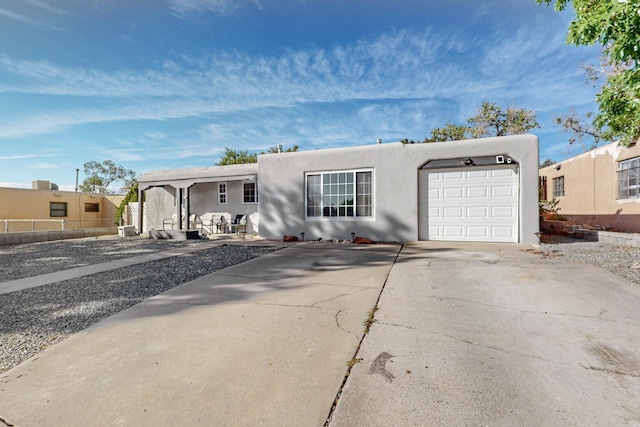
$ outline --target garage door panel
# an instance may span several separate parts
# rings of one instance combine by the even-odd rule
[[[495,178],[504,177],[511,178],[514,174],[514,173],[513,169],[507,169],[509,168],[505,169],[495,169],[490,171],[491,177]]]
[[[443,211],[444,217],[445,218],[450,219],[452,218],[459,219],[463,218],[463,208],[458,206],[454,206],[456,207],[444,207]]]
[[[467,207],[467,218],[489,218],[488,214],[489,210],[486,206],[473,206],[471,207]]]
[[[496,218],[515,219],[515,210],[513,206],[495,206],[491,208],[491,216],[492,218]]]
[[[501,198],[505,197],[510,198],[514,197],[514,188],[512,185],[506,186],[502,185],[504,186],[492,186],[491,189],[491,193],[493,198]]]
[[[493,226],[495,227],[491,227],[491,233],[492,237],[497,238],[514,238],[514,229],[511,227],[507,227]]]
[[[445,238],[460,238],[464,235],[463,232],[464,227],[462,226],[443,226],[442,229],[442,236]]]
[[[437,171],[427,172],[425,185],[426,189],[421,188],[421,192],[428,194],[428,199],[421,201],[421,210],[428,213],[427,217],[421,216],[421,229],[428,229],[428,236],[420,236],[432,240],[477,241],[517,242],[517,196],[516,185],[517,179],[516,166],[512,165],[503,168],[492,167],[480,169],[448,171]]]
[[[469,238],[485,238],[489,237],[489,228],[485,226],[467,226],[466,229],[467,233],[466,233]]]
[[[477,170],[475,171],[471,171],[467,172],[467,178],[470,179],[486,179],[489,175],[489,171],[483,170]]]
[[[453,172],[443,172],[440,179],[445,181],[449,180],[459,180],[463,178],[463,172],[461,171],[457,171]]]
[[[442,237],[441,232],[441,228],[436,226],[432,226],[434,227],[429,227],[429,235],[433,240],[437,240],[437,239]]]
[[[467,188],[467,198],[487,198],[489,193],[489,192],[487,188],[483,186],[484,187],[471,187]]]
[[[464,192],[462,188],[460,187],[454,187],[452,188],[444,188],[443,191],[443,199],[462,199],[463,197]]]

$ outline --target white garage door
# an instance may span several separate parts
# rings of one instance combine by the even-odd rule
[[[425,198],[424,178],[421,176],[420,238],[426,240],[502,242],[517,242],[518,234],[518,217],[517,172],[516,165],[482,168],[423,171],[427,181],[427,194]]]

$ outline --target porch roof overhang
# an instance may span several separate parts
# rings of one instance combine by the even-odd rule
[[[257,163],[246,164],[232,165],[177,169],[153,171],[143,174],[138,177],[139,189],[144,190],[152,187],[169,186],[176,188],[187,188],[199,183],[206,183],[236,181],[257,181],[258,167]]]

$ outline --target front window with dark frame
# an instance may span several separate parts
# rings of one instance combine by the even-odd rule
[[[65,202],[50,202],[50,217],[67,217],[67,203]]]
[[[640,198],[640,157],[629,159],[618,163],[618,199]]]
[[[564,180],[564,176],[559,176],[561,177],[553,178],[552,184],[553,182],[553,197],[563,197],[565,194]]]
[[[371,170],[361,171],[351,171],[311,173],[306,175],[306,213],[308,218],[321,217],[373,217],[373,175]]]
[[[243,191],[244,195],[243,200],[244,203],[257,203],[258,201],[257,183],[253,182],[243,183]]]

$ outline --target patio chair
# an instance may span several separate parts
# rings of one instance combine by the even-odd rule
[[[167,225],[171,225],[171,229],[174,230],[177,223],[177,214],[173,214],[171,218],[165,218],[163,221],[163,230],[165,230]]]
[[[163,230],[166,230],[166,225],[171,225],[171,230],[175,230],[178,224],[177,219],[177,214],[173,214],[171,218],[165,218],[163,221]],[[201,221],[200,217],[196,214],[191,214],[190,217],[189,223],[187,224],[187,228],[196,229],[200,228],[199,225]],[[184,220],[184,217],[181,219]]]
[[[238,233],[242,230],[243,233],[246,233],[246,225],[247,219],[246,215],[241,214],[237,214],[236,217],[234,221],[229,224],[230,231],[233,233]]]
[[[224,233],[226,229],[227,221],[231,216],[231,215],[225,212],[222,213],[218,212],[212,213],[205,213],[200,216],[202,232],[204,234]]]
[[[195,230],[203,228],[202,227],[202,222],[200,216],[197,214],[192,214],[190,215],[189,228],[191,229],[195,229]]]

